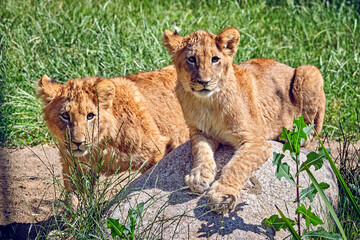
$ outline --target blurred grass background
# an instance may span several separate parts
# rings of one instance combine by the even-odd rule
[[[61,83],[73,78],[94,75],[111,77],[160,68],[170,64],[170,58],[162,44],[162,34],[165,29],[177,30],[183,36],[198,29],[203,29],[217,34],[224,28],[231,26],[238,28],[241,33],[240,47],[235,57],[235,63],[258,57],[272,58],[294,67],[304,64],[312,64],[318,67],[324,76],[327,105],[324,134],[337,139],[341,133],[338,122],[342,123],[343,130],[355,140],[359,139],[360,71],[360,47],[359,20],[360,4],[356,1],[277,1],[273,0],[249,1],[119,1],[65,0],[61,1],[41,0],[0,0],[0,145],[13,146],[35,145],[52,141],[42,118],[40,101],[36,99],[36,81],[45,73]]]

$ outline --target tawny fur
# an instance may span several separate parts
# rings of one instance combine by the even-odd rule
[[[190,174],[185,177],[186,183],[192,191],[201,193],[206,191],[214,208],[221,211],[233,210],[238,201],[239,193],[252,172],[256,170],[270,157],[271,151],[270,144],[265,140],[278,140],[283,127],[291,129],[294,118],[303,115],[307,123],[316,123],[315,129],[319,134],[322,128],[326,101],[323,86],[323,79],[320,72],[316,67],[308,65],[293,68],[271,59],[255,59],[244,62],[238,65],[233,65],[233,57],[240,39],[240,33],[234,28],[226,28],[218,36],[201,30],[184,37],[166,29],[164,36],[165,46],[168,48],[177,71],[178,79],[176,87],[176,94],[182,108],[186,122],[189,127],[193,156],[193,168]],[[235,147],[236,151],[229,163],[221,170],[220,178],[214,182],[216,171],[216,165],[214,161],[214,155],[219,143],[229,144]]]
[[[128,170],[130,166],[135,170],[139,169],[145,162],[147,169],[155,164],[165,155],[173,149],[187,140],[189,135],[182,113],[181,108],[176,98],[174,90],[176,79],[176,72],[173,65],[159,70],[135,74],[125,77],[119,77],[108,79],[97,77],[88,77],[70,80],[64,84],[59,84],[45,75],[38,81],[39,91],[38,95],[43,97],[45,120],[50,131],[59,143],[66,189],[70,192],[71,188],[67,179],[70,169],[74,167],[70,155],[75,156],[76,161],[88,162],[94,168],[99,166],[99,159],[105,160],[101,173],[108,174]],[[102,156],[97,156],[99,147],[105,151],[100,151]]]

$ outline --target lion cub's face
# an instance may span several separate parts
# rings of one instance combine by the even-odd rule
[[[172,56],[173,62],[177,70],[179,80],[186,91],[190,92],[199,97],[208,97],[221,89],[221,85],[225,83],[221,80],[225,79],[233,62],[233,56],[236,51],[236,48],[239,42],[240,36],[239,32],[234,28],[229,28],[222,31],[218,36],[201,30],[195,32],[185,37],[180,36],[176,32],[172,32],[168,30],[165,31],[164,36],[165,45]]]
[[[39,96],[43,96],[45,106],[43,110],[47,124],[52,134],[76,157],[81,157],[86,155],[93,142],[98,141],[98,133],[101,132],[102,125],[104,125],[103,121],[99,121],[99,116],[105,117],[107,112],[112,104],[112,100],[115,93],[115,88],[112,82],[106,79],[102,80],[98,77],[92,77],[80,79],[73,79],[62,85],[44,75],[38,82],[39,90]]]

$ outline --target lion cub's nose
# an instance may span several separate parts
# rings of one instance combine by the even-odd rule
[[[201,84],[205,86],[209,84],[208,83],[210,82],[210,79],[200,79],[202,80],[198,79],[197,81],[200,85]]]
[[[84,142],[85,141],[80,142],[76,142],[72,141],[72,143],[76,145],[78,147],[80,147]]]

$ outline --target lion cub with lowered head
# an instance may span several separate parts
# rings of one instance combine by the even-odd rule
[[[277,140],[282,131],[282,127],[291,128],[294,117],[303,115],[308,123],[315,123],[315,128],[318,133],[322,130],[326,99],[323,87],[324,83],[321,73],[316,67],[308,65],[293,68],[270,59],[253,59],[237,65],[233,65],[233,57],[240,39],[240,34],[236,28],[226,28],[218,35],[200,30],[183,37],[174,32],[166,30],[164,34],[165,45],[169,51],[177,71],[178,79],[175,91],[182,108],[186,122],[189,127],[193,158],[193,168],[190,174],[185,177],[186,184],[195,192],[207,192],[214,209],[221,212],[233,210],[238,200],[239,193],[252,172],[258,169],[271,154],[270,144],[266,140],[270,139]],[[229,144],[235,147],[236,151],[233,157],[222,170],[220,178],[211,185],[215,178],[216,170],[214,155],[219,143]]]
[[[162,157],[173,149],[187,140],[189,134],[182,113],[181,108],[176,98],[174,91],[176,80],[176,71],[172,65],[159,70],[135,74],[125,77],[119,77],[107,79],[96,76],[70,80],[64,84],[57,83],[45,75],[38,81],[39,96],[43,96],[45,120],[50,131],[58,141],[61,153],[65,187],[68,192],[72,189],[68,180],[69,170],[74,167],[73,157],[77,161],[87,162],[94,170],[101,165],[98,161],[103,161],[101,172],[107,174],[124,171],[130,168],[134,170],[138,169],[146,162],[147,169],[159,161]]]

